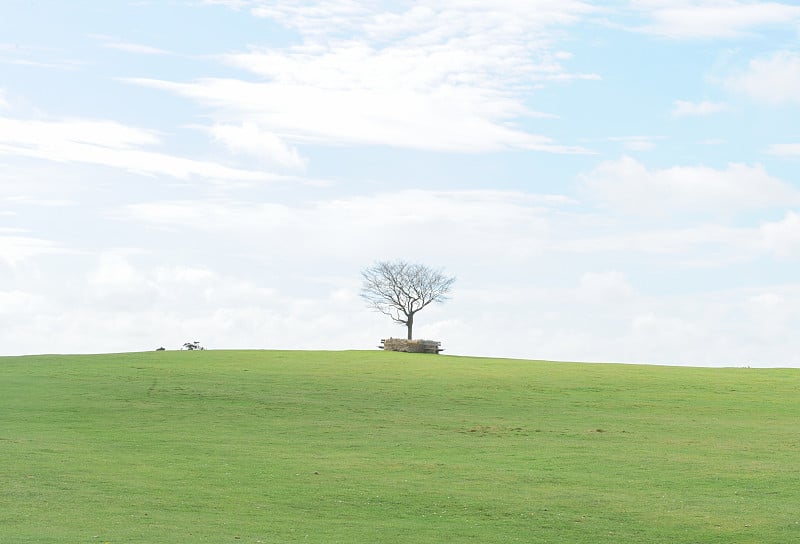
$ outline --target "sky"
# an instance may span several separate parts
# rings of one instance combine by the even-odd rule
[[[405,336],[405,328],[368,309],[359,295],[362,270],[380,260],[417,262],[456,276],[451,299],[417,314],[414,336],[441,341],[446,354],[557,360],[713,366],[800,367],[800,3],[794,1],[702,0],[465,0],[373,1],[159,0],[4,0],[0,5],[0,355],[145,351],[197,341],[209,349],[375,349],[381,338]]]

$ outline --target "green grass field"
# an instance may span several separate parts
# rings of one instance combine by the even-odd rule
[[[160,543],[164,542],[263,543],[444,543],[786,543],[800,540],[800,370],[717,369],[534,362],[375,352],[195,351],[82,356],[0,357],[0,543]]]

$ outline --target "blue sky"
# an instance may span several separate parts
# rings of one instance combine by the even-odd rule
[[[11,0],[0,4],[0,354],[147,350],[197,339],[209,348],[373,349],[380,338],[404,335],[404,330],[366,308],[359,298],[360,271],[377,260],[406,259],[457,275],[452,300],[419,314],[416,336],[440,340],[450,354],[715,366],[800,366],[800,147],[800,4],[735,0],[644,0],[585,2],[579,0],[367,2],[348,0],[273,2],[252,0],[95,1]]]

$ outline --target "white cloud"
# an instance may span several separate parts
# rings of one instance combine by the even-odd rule
[[[274,290],[263,288],[243,280],[224,276],[206,267],[181,265],[162,265],[146,266],[135,264],[137,251],[114,250],[102,253],[97,256],[96,264],[87,276],[86,285],[91,299],[99,306],[106,309],[124,309],[130,311],[143,311],[151,309],[172,307],[174,311],[182,303],[194,308],[199,312],[207,312],[220,308],[226,308],[239,305],[246,306],[263,303],[274,297]]]
[[[64,208],[88,205],[93,196],[84,191],[93,184],[94,179],[102,183],[103,178],[99,177],[95,165],[79,163],[68,164],[42,160],[30,160],[26,158],[17,158],[0,153],[0,207],[16,211],[22,216],[33,220],[38,214],[42,214],[40,222],[34,229],[46,236],[54,223],[44,217],[47,208],[63,208],[59,210],[49,210],[53,214],[62,215],[69,212]],[[32,226],[37,223],[25,223]]]
[[[685,294],[655,295],[640,292],[630,287],[622,276],[614,272],[586,273],[577,283],[557,288],[537,288],[527,284],[498,284],[475,290],[460,285],[456,296],[441,312],[459,317],[442,325],[440,336],[449,352],[494,356],[505,356],[559,360],[725,366],[800,366],[800,361],[792,355],[800,346],[794,331],[800,324],[800,284],[790,284],[765,288],[723,289],[710,294]],[[609,285],[622,287],[620,292],[608,292]]]
[[[7,316],[14,318],[39,311],[45,306],[44,301],[42,296],[37,294],[18,290],[10,290],[8,291],[0,291],[0,318]]]
[[[586,236],[585,230],[573,237],[552,242],[546,250],[558,253],[605,253],[626,254],[643,253],[655,256],[663,256],[665,264],[670,267],[684,269],[691,267],[718,268],[736,263],[746,262],[764,255],[785,259],[800,259],[800,214],[789,210],[781,220],[764,222],[756,226],[744,227],[735,227],[711,223],[681,228],[644,229],[638,232],[615,231],[595,236]],[[622,284],[623,277],[611,274],[610,278]],[[557,230],[558,226],[554,225],[552,230]]]
[[[320,262],[363,262],[400,255],[424,262],[442,263],[452,269],[468,271],[490,269],[495,261],[525,268],[546,254],[557,260],[569,256],[616,254],[632,259],[643,253],[671,268],[715,268],[748,261],[766,253],[784,258],[794,256],[792,215],[780,222],[751,227],[739,227],[710,223],[690,226],[631,229],[629,225],[572,211],[573,202],[564,197],[495,191],[432,191],[410,190],[296,204],[204,200],[159,202],[132,204],[114,213],[114,217],[146,227],[190,234],[194,231],[225,239],[226,251],[235,254],[249,254],[253,247],[266,248],[269,255],[289,255],[306,268]],[[591,287],[619,298],[632,289],[621,271],[584,274],[581,283],[583,289]],[[664,211],[673,212],[686,204],[669,203]],[[703,204],[709,207],[721,205],[716,202]],[[294,251],[298,246],[304,249],[299,255]]]
[[[517,103],[497,93],[448,87],[427,93],[399,89],[377,92],[373,90],[330,90],[301,85],[258,83],[233,80],[207,80],[184,84],[152,80],[136,79],[128,81],[152,87],[165,89],[194,99],[209,106],[223,108],[216,114],[239,124],[243,119],[254,119],[268,130],[290,136],[292,140],[333,145],[382,145],[448,152],[480,152],[516,148],[558,153],[588,153],[585,148],[560,144],[544,136],[527,133],[499,121],[513,114],[525,114]]]
[[[725,83],[726,87],[732,90],[746,94],[755,100],[773,104],[800,104],[800,54],[793,51],[778,51],[767,57],[754,59],[749,62],[748,69],[727,79]]]
[[[123,290],[130,290],[134,291],[145,283],[145,278],[131,265],[126,257],[123,253],[108,253],[100,256],[98,267],[90,274],[90,282],[96,292],[102,293]]]
[[[141,174],[154,175],[165,175],[183,179],[198,177],[224,180],[259,181],[279,178],[274,175],[228,167],[214,162],[184,158],[142,148],[160,143],[159,137],[152,131],[129,127],[116,122],[73,119],[50,121],[13,119],[0,117],[0,155],[27,157],[58,162],[74,162],[112,167]]]
[[[777,343],[783,342],[785,338],[794,333],[794,327],[798,317],[798,308],[796,304],[796,294],[786,289],[772,289],[754,293],[741,303],[745,314],[751,316],[752,322],[752,329],[750,335]]]
[[[718,211],[723,212],[781,206],[800,201],[800,194],[793,187],[777,178],[770,176],[761,165],[730,164],[723,170],[700,166],[681,166],[651,171],[643,164],[628,156],[616,161],[605,161],[583,178],[584,186],[593,197],[606,204],[632,212],[649,213],[678,210],[687,211]]]
[[[4,353],[42,353],[42,339],[47,338],[47,351],[68,353],[154,350],[158,345],[177,350],[184,341],[199,340],[208,348],[248,348],[319,349],[372,348],[382,334],[370,321],[371,316],[358,298],[353,285],[338,283],[313,296],[278,290],[206,268],[181,265],[148,265],[143,263],[140,254],[123,251],[112,251],[98,255],[94,266],[89,269],[84,282],[74,281],[68,291],[61,284],[33,293],[18,289],[0,292],[0,340]]]
[[[671,113],[673,117],[696,116],[704,116],[724,111],[728,108],[726,104],[707,101],[704,101],[697,103],[686,101],[678,100],[673,103],[673,108]]]
[[[0,262],[4,262],[9,265],[15,265],[25,260],[42,255],[69,252],[53,241],[29,236],[23,236],[9,235],[11,236],[0,235]]]
[[[800,214],[790,211],[786,215],[782,221],[767,223],[760,227],[760,232],[765,249],[782,258],[795,258],[800,257]]]
[[[17,206],[33,206],[49,208],[57,208],[61,207],[74,206],[77,202],[73,200],[50,198],[41,198],[29,196],[10,196],[6,197],[0,198],[0,202],[2,202]]]
[[[149,350],[161,346],[176,350],[184,341],[199,340],[209,348],[320,348],[324,349],[373,348],[382,333],[357,296],[357,275],[324,286],[311,294],[307,282],[316,280],[292,272],[290,286],[273,287],[274,277],[269,273],[257,274],[257,281],[247,279],[238,268],[231,274],[206,266],[181,263],[170,255],[131,250],[112,250],[93,255],[85,254],[51,262],[58,273],[56,282],[47,275],[26,279],[33,266],[19,272],[18,286],[0,291],[0,345],[6,354],[41,353],[44,345],[47,352],[109,352]],[[4,282],[15,270],[0,267]],[[7,245],[0,239],[0,255],[7,257]]]
[[[585,16],[601,10],[590,3],[574,0],[533,0],[522,2],[515,0],[498,0],[489,4],[469,1],[453,1],[443,2],[424,0],[408,7],[387,2],[361,3],[344,0],[332,0],[324,2],[309,2],[289,4],[269,3],[260,1],[252,2],[254,15],[274,19],[282,24],[319,39],[347,32],[365,31],[368,36],[382,40],[394,40],[412,35],[419,41],[440,41],[445,38],[467,34],[478,36],[491,32],[497,36],[516,36],[525,31],[543,30],[554,25],[566,25],[575,23]]]
[[[250,7],[254,4],[254,0],[201,0],[202,4],[215,5],[223,5],[231,9],[237,10],[237,11],[243,8]]]
[[[452,152],[479,152],[518,148],[557,153],[581,153],[587,150],[520,129],[516,121],[533,117],[554,117],[531,109],[524,101],[524,90],[549,82],[600,78],[595,74],[573,74],[562,64],[570,60],[570,54],[555,48],[556,35],[552,27],[574,24],[596,9],[584,2],[541,0],[532,3],[506,2],[487,4],[429,3],[394,12],[384,6],[339,2],[304,4],[253,4],[254,13],[300,31],[304,43],[283,49],[257,49],[219,57],[226,63],[259,76],[259,82],[231,79],[203,79],[185,83],[142,78],[126,79],[132,83],[163,89],[190,98],[211,109],[218,125],[238,125],[250,120],[261,129],[292,142],[320,142],[336,145],[379,145]]]
[[[634,296],[636,293],[625,274],[614,269],[613,271],[597,272],[588,272],[583,274],[580,279],[579,286],[576,292],[580,300],[586,303],[595,303],[620,304]]]
[[[0,110],[6,109],[10,109],[10,104],[7,99],[6,96],[6,92],[4,89],[0,88]]]
[[[781,26],[792,28],[800,19],[800,6],[778,2],[755,2],[735,0],[632,0],[631,5],[652,21],[638,29],[644,32],[675,39],[696,39],[739,38],[759,30]]]
[[[0,142],[8,144],[30,147],[40,144],[44,147],[55,147],[58,142],[68,141],[79,144],[87,144],[111,148],[128,149],[145,145],[151,145],[159,143],[159,138],[154,132],[126,126],[112,121],[93,121],[77,119],[69,119],[57,121],[23,120],[7,118],[0,118]]]
[[[647,312],[634,316],[630,323],[629,340],[638,345],[646,342],[651,345],[654,353],[659,353],[658,357],[663,359],[671,356],[665,354],[676,351],[669,347],[679,343],[695,346],[705,339],[706,333],[703,327],[698,327],[696,321],[682,317],[658,315],[652,312]]]
[[[126,42],[108,42],[103,44],[104,47],[114,49],[131,53],[151,55],[163,55],[170,54],[170,52],[166,50],[146,45]]]
[[[288,27],[296,29],[306,35],[323,36],[334,31],[343,31],[352,30],[357,22],[363,22],[369,16],[373,14],[376,8],[367,3],[352,2],[347,0],[330,0],[320,3],[309,3],[301,2],[290,4],[251,2],[252,7],[251,11],[254,16],[273,19]],[[234,1],[234,7],[241,7],[241,2]]]
[[[124,41],[120,40],[113,36],[107,34],[93,33],[88,36],[99,41],[103,47],[137,54],[154,55],[168,55],[172,52],[163,49],[143,44]]]
[[[288,145],[285,141],[276,134],[262,130],[253,122],[245,122],[240,125],[215,125],[209,129],[214,139],[224,144],[227,148],[236,153],[243,153],[254,157],[264,162],[274,164],[285,168],[296,169],[305,169],[306,162],[300,155],[297,149]]]
[[[788,157],[800,157],[800,143],[789,143],[785,144],[774,144],[769,147],[768,153],[779,156]]]
[[[541,252],[550,234],[548,213],[569,201],[563,197],[528,195],[521,193],[493,191],[433,191],[410,190],[305,203],[292,206],[287,204],[219,201],[180,201],[134,204],[117,213],[118,217],[161,228],[226,232],[243,248],[258,246],[278,255],[295,253],[302,246],[301,260],[336,259],[372,260],[381,255],[407,255],[413,259],[438,261],[442,259],[442,248],[447,248],[446,259],[483,267],[473,256],[480,254],[483,260],[501,256],[518,261]]]
[[[71,71],[76,70],[82,66],[80,62],[67,60],[63,61],[48,62],[32,60],[20,58],[11,58],[0,56],[0,64],[6,64],[29,67],[40,68],[51,70],[66,70]]]
[[[552,252],[597,254],[610,253],[631,257],[637,253],[647,254],[661,259],[665,267],[680,269],[695,268],[714,268],[750,260],[755,256],[766,252],[763,242],[763,238],[758,228],[731,227],[717,224],[704,224],[697,226],[678,228],[643,229],[637,232],[619,230],[593,235],[582,232],[570,238],[558,241],[549,248]]]

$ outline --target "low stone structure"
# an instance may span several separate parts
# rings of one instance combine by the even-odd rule
[[[437,354],[443,350],[439,341],[427,340],[411,340],[395,338],[382,339],[380,348],[389,351],[393,351],[415,353],[430,353]]]

